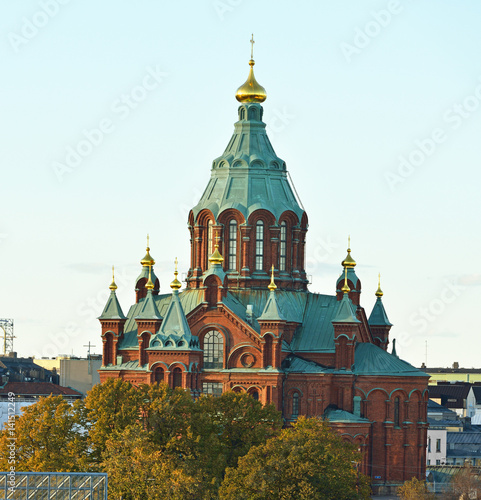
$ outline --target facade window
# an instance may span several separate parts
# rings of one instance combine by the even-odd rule
[[[264,266],[263,264],[264,258],[264,225],[263,221],[258,221],[256,225],[256,237],[255,270],[262,270]]]
[[[401,426],[400,425],[400,418],[399,414],[400,398],[398,397],[396,397],[394,403],[394,425],[397,427]]]
[[[431,439],[429,436],[428,441],[428,451],[430,454],[431,450]]]
[[[229,224],[229,239],[228,262],[228,268],[231,270],[237,270],[237,223],[235,220],[231,220]]]
[[[159,367],[156,367],[154,373],[154,381],[158,383],[163,381],[164,379],[164,372],[163,368]]]
[[[299,413],[299,395],[298,393],[294,393],[292,399],[292,412],[291,417],[292,419],[296,419],[298,417]]]
[[[173,388],[180,387],[182,387],[182,373],[181,369],[177,367],[178,368],[174,368],[173,373]]]
[[[427,461],[427,465],[429,466],[431,461],[430,460],[429,458]]]
[[[249,394],[254,400],[258,401],[259,399],[259,392],[256,390],[252,390]]]
[[[286,269],[286,261],[287,239],[287,225],[285,221],[284,220],[281,224],[280,238],[280,242],[279,265],[279,270],[281,271],[285,271]]]
[[[436,461],[436,465],[440,465],[440,461],[438,458]]]
[[[222,394],[223,384],[221,383],[204,382],[203,385],[203,393],[215,396],[219,396]]]
[[[204,369],[223,369],[223,337],[218,331],[212,330],[207,333],[204,338],[204,353],[203,357],[204,363]]]
[[[441,452],[441,439],[436,439],[436,452]]]
[[[212,220],[208,221],[207,242],[207,256],[209,257],[213,254],[214,250],[213,226],[213,224]]]

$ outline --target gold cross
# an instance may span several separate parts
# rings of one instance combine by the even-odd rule
[[[255,42],[253,38],[253,33],[250,41],[251,45],[251,59],[253,59],[253,47]]]
[[[175,261],[175,272],[177,272],[178,260],[176,256]]]

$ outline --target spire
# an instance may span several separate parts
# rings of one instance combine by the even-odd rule
[[[115,282],[114,273],[114,267],[112,264],[112,282],[110,286],[109,287],[110,290],[115,291],[117,288],[117,286]]]
[[[383,291],[381,290],[380,281],[380,274],[379,272],[378,279],[378,288],[376,292],[375,291],[375,296],[379,298],[383,296]]]
[[[392,350],[391,354],[394,356],[398,357],[396,350],[396,345],[395,347],[396,341],[396,339],[393,339],[392,344]]]
[[[344,284],[341,290],[343,292],[343,296],[339,303],[339,306],[334,318],[333,318],[332,322],[353,323],[360,323],[356,316],[356,313],[352,302],[349,297],[350,289],[347,282],[347,276],[348,270],[345,266],[344,273],[345,275],[344,280]]]
[[[214,252],[209,258],[209,263],[213,265],[218,265],[216,264],[222,265],[224,259],[220,253],[219,250],[219,246],[216,242]]]
[[[175,261],[175,269],[174,274],[175,278],[174,279],[171,283],[170,285],[173,291],[178,293],[178,291],[181,287],[182,286],[181,282],[177,279],[178,273],[177,267],[178,265],[178,261],[176,256]]]
[[[347,267],[345,267],[345,275],[344,284],[341,290],[344,294],[348,294],[350,291],[350,289],[347,282]]]
[[[153,284],[152,279],[151,271],[152,265],[149,265],[149,275],[148,280],[145,286],[147,289],[148,290],[153,290],[154,286],[154,282]]]
[[[276,284],[275,286],[274,275],[274,265],[272,265],[271,272],[271,281],[269,285],[268,284],[268,289],[271,291],[275,291],[277,288]]]
[[[250,41],[251,45],[251,58],[249,62],[250,69],[248,77],[245,83],[238,88],[236,94],[236,98],[239,102],[244,103],[260,103],[265,101],[267,96],[265,89],[256,81],[253,68],[255,64],[253,57],[253,46],[255,42],[252,33],[252,37]]]
[[[348,247],[347,251],[348,253],[346,257],[342,262],[342,266],[346,268],[353,269],[356,265],[356,261],[352,258],[351,254],[350,241],[350,235],[348,238]]]
[[[124,315],[120,305],[117,298],[116,293],[117,286],[114,280],[114,268],[112,265],[112,282],[109,287],[111,292],[103,311],[101,315],[98,319],[126,319],[125,315]]]
[[[144,257],[140,262],[142,265],[143,266],[151,266],[155,265],[155,261],[150,254],[149,239],[149,234],[147,234],[147,243],[146,254]]]

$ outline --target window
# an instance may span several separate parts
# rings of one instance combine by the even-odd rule
[[[441,439],[436,439],[436,452],[441,452]]]
[[[254,389],[255,390],[253,390],[248,393],[254,400],[258,401],[259,399],[259,393],[258,391]]]
[[[428,451],[430,454],[431,450],[431,439],[429,436],[428,441]]]
[[[201,391],[205,394],[209,394],[215,396],[220,396],[222,393],[223,384],[221,383],[204,382],[203,385],[203,391]]]
[[[211,219],[208,222],[208,229],[207,236],[208,234],[207,241],[207,252],[209,258],[213,253],[214,251],[213,226],[213,223]]]
[[[258,221],[256,225],[256,245],[255,252],[256,250],[255,257],[255,270],[262,270],[264,266],[263,267],[264,247],[264,225],[263,221]]]
[[[292,399],[292,412],[291,417],[292,419],[296,419],[298,417],[299,413],[299,395],[298,393],[294,393]]]
[[[177,367],[178,368],[174,368],[173,373],[173,388],[180,387],[182,387],[182,373],[181,369]]]
[[[440,461],[438,458],[436,461],[436,465],[440,465]]]
[[[396,397],[394,403],[394,425],[397,427],[401,426],[400,425],[400,418],[399,414],[400,398],[398,397]]]
[[[430,460],[429,458],[427,461],[427,465],[429,466],[431,461]]]
[[[204,369],[223,369],[223,337],[218,331],[212,330],[207,333],[204,338],[204,354],[203,358],[204,362]]]
[[[231,220],[229,224],[229,240],[228,263],[228,268],[231,270],[237,270],[237,223],[235,220]]]
[[[281,224],[280,238],[279,269],[281,271],[285,271],[286,269],[286,255],[287,233],[287,226],[285,221],[284,220]]]
[[[164,372],[163,368],[159,367],[156,367],[154,373],[154,381],[158,383],[163,381],[164,379]]]

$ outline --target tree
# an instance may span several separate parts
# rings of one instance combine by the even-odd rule
[[[474,468],[468,461],[453,477],[451,481],[456,498],[470,499],[471,498],[481,498],[481,479],[479,473],[479,469]]]
[[[37,403],[24,408],[22,415],[16,417],[14,430],[6,426],[0,433],[0,470],[9,471],[12,464],[9,460],[14,459],[16,471],[84,471],[88,466],[88,442],[85,430],[85,414],[82,401],[77,401],[72,405],[61,396],[52,396],[41,398]],[[9,455],[10,445],[15,444],[15,457]]]
[[[425,481],[421,481],[414,477],[410,481],[406,481],[402,486],[398,488],[397,492],[399,497],[403,500],[435,500],[435,495],[429,492]]]
[[[328,423],[317,418],[307,419],[301,416],[292,429],[284,429],[278,437],[271,438],[265,444],[252,447],[247,455],[239,459],[237,468],[228,468],[220,490],[220,499],[225,500],[286,500],[294,498],[303,500],[320,499],[325,500],[356,499],[368,499],[370,495],[367,478],[359,474],[354,466],[360,459],[360,454],[348,443],[344,442],[336,432],[329,428]]]

